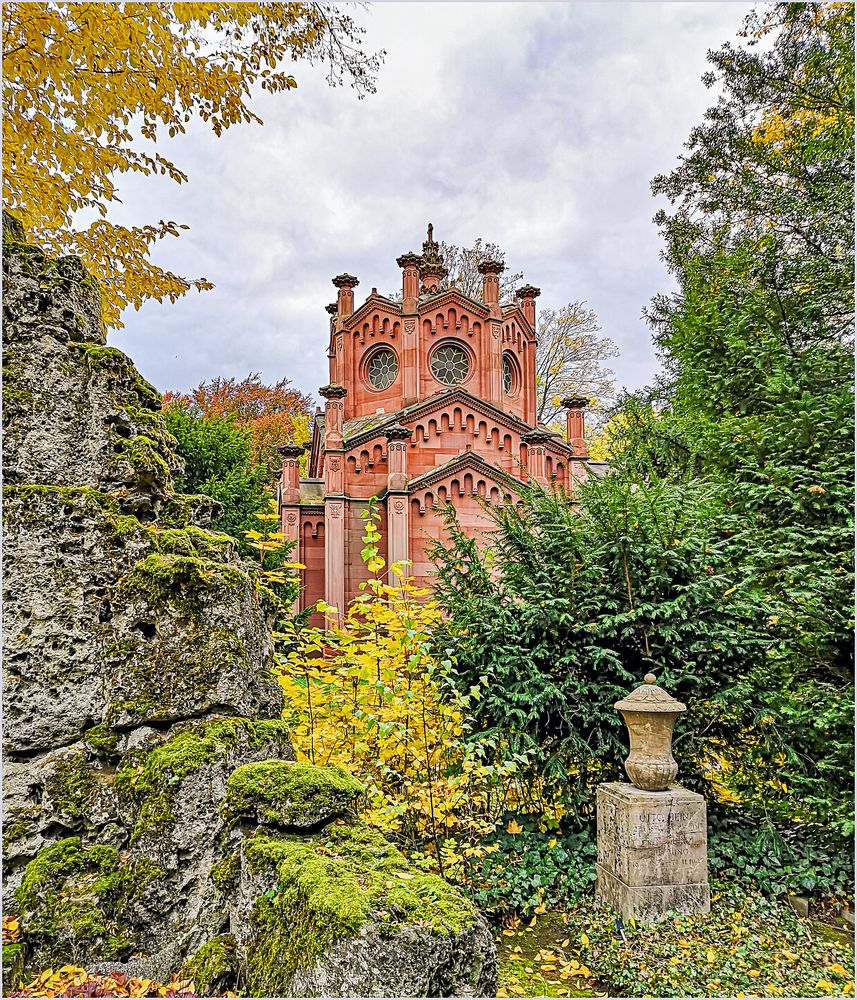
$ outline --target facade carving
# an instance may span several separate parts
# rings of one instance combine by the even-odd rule
[[[540,289],[526,284],[517,290],[515,303],[499,303],[500,261],[482,261],[483,302],[471,299],[455,289],[439,289],[446,271],[430,226],[421,254],[409,252],[396,259],[402,270],[402,299],[396,302],[373,291],[356,310],[353,295],[359,280],[348,273],[333,278],[338,301],[328,306],[330,384],[320,390],[326,405],[316,413],[311,440],[301,449],[283,447],[280,505],[284,533],[297,544],[293,558],[303,564],[301,605],[306,607],[322,599],[341,610],[368,575],[361,558],[364,512],[371,498],[377,496],[381,511],[382,553],[388,564],[408,559],[417,583],[430,586],[434,570],[427,553],[431,541],[443,536],[443,506],[454,504],[463,527],[476,533],[488,525],[483,504],[517,496],[526,481],[557,485],[573,495],[575,483],[598,471],[598,463],[588,463],[582,418],[586,399],[568,399],[567,434],[537,424],[535,372],[535,301]],[[299,479],[295,451],[308,450],[306,478]]]

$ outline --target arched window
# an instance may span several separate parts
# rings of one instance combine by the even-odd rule
[[[520,389],[521,382],[520,375],[520,370],[516,361],[512,354],[508,353],[504,353],[502,360],[502,366],[503,388],[505,394],[511,396],[517,395]]]

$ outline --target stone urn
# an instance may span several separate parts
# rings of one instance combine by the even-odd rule
[[[633,785],[640,789],[653,792],[666,790],[677,776],[678,766],[671,752],[672,735],[677,717],[686,711],[686,706],[672,697],[662,688],[657,685],[655,675],[650,673],[644,677],[644,684],[639,686],[625,698],[617,702],[614,707],[621,713],[629,731],[630,743],[630,753],[625,762],[625,769]]]

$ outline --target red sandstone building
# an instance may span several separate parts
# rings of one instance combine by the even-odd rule
[[[373,291],[357,310],[353,295],[359,279],[345,273],[334,278],[338,301],[330,306],[330,384],[319,390],[327,403],[317,415],[309,444],[284,448],[280,492],[282,531],[297,544],[293,558],[304,564],[302,608],[322,599],[341,609],[369,575],[360,556],[364,526],[361,516],[371,497],[379,498],[383,554],[388,563],[409,559],[416,582],[429,583],[434,569],[426,555],[427,542],[443,536],[442,506],[452,503],[463,526],[477,531],[487,523],[482,503],[517,495],[523,482],[554,483],[572,492],[575,482],[587,476],[583,409],[588,400],[576,398],[563,401],[568,411],[566,439],[537,422],[535,361],[536,287],[525,285],[516,290],[516,303],[499,303],[500,262],[482,261],[483,302],[475,301],[453,288],[439,289],[446,272],[430,227],[421,255],[409,252],[396,259],[402,270],[402,299],[396,302]],[[300,478],[299,459],[308,448],[307,478]]]

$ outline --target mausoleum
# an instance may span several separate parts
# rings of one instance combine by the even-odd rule
[[[333,278],[338,300],[329,305],[329,384],[319,389],[326,406],[316,414],[310,443],[284,446],[279,498],[283,533],[297,543],[294,558],[304,565],[302,607],[323,599],[341,609],[369,575],[360,556],[364,526],[361,516],[373,496],[378,498],[382,515],[382,554],[388,563],[409,559],[416,582],[431,584],[433,567],[426,553],[428,543],[443,533],[442,507],[454,503],[461,524],[476,531],[487,523],[483,503],[517,496],[523,482],[554,483],[573,493],[575,483],[588,475],[584,423],[585,398],[566,398],[567,423],[565,436],[537,422],[536,396],[536,300],[541,290],[527,283],[516,290],[514,302],[500,303],[501,261],[483,260],[478,267],[483,279],[482,302],[466,296],[453,286],[441,288],[447,273],[430,225],[421,253],[407,252],[396,260],[402,271],[402,299],[386,297],[373,288],[365,301],[355,309],[356,277],[345,273]],[[300,478],[300,457],[308,449],[307,477]]]

